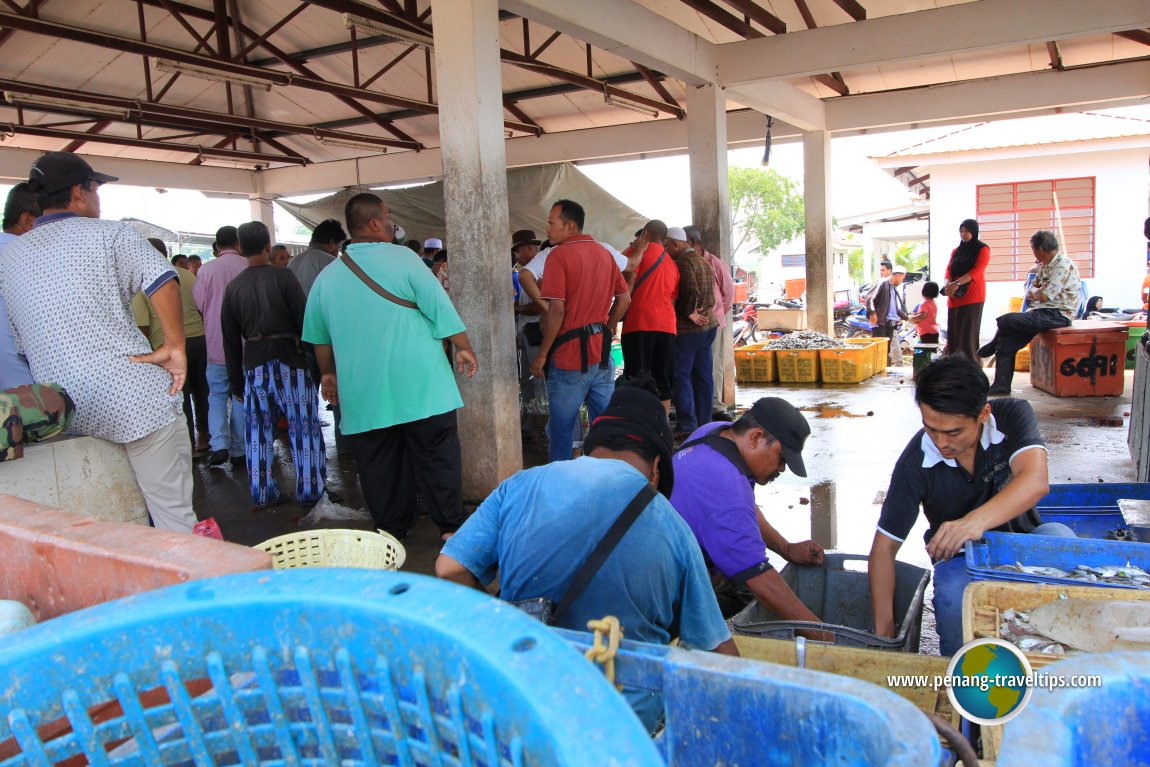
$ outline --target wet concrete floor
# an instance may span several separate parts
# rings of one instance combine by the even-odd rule
[[[756,496],[769,522],[791,541],[815,539],[830,551],[867,555],[895,460],[921,424],[914,401],[910,367],[891,369],[860,384],[771,384],[737,389],[737,409],[745,409],[762,396],[781,396],[805,411],[813,432],[803,456],[809,473],[805,480],[787,472],[770,485],[757,488]],[[1126,446],[1133,373],[1127,370],[1123,397],[1060,399],[1031,387],[1026,372],[1015,375],[1014,395],[1032,402],[1049,447],[1050,482],[1133,482],[1136,474]],[[215,515],[227,539],[249,546],[275,536],[304,529],[300,523],[311,509],[292,502],[269,508],[254,507],[250,498],[245,470],[207,467],[202,458],[196,460],[195,505],[200,518]],[[330,412],[325,414],[330,488],[344,494],[344,504],[356,509],[363,506],[352,457],[335,454]],[[423,515],[406,542],[408,571],[431,574],[440,545],[437,528]],[[930,567],[921,538],[927,527],[921,518],[899,554],[900,560],[924,567]],[[293,484],[288,447],[281,439],[276,445],[280,486],[290,494]],[[937,647],[931,614],[924,615],[924,653]],[[537,445],[525,443],[525,463],[534,466],[546,460]],[[369,522],[326,522],[318,526],[372,529]],[[786,564],[772,555],[777,565]]]

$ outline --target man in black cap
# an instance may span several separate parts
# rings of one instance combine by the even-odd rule
[[[33,229],[8,246],[0,263],[0,293],[6,299],[16,340],[26,353],[34,379],[61,384],[76,402],[76,417],[68,432],[97,437],[123,445],[156,527],[189,532],[196,520],[192,507],[191,445],[183,420],[181,392],[187,369],[181,295],[176,270],[148,241],[122,222],[100,220],[99,186],[117,178],[96,172],[81,157],[67,152],[49,152],[34,161],[28,183],[43,211]],[[140,290],[151,299],[164,335],[163,344],[154,351],[134,323],[130,300]],[[75,269],[78,262],[90,268]]]
[[[626,384],[616,390],[603,414],[592,424],[584,443],[586,456],[522,471],[502,483],[445,545],[435,567],[439,577],[478,588],[493,581],[498,574],[502,598],[513,602],[545,596],[559,604],[585,560],[639,491],[647,485],[660,491],[644,508],[589,583],[554,625],[586,631],[586,622],[609,614],[618,617],[627,638],[666,645],[676,635],[685,646],[738,655],[716,602],[700,551],[687,526],[667,501],[675,482],[670,466],[674,438],[661,403],[652,391]],[[646,724],[653,725],[659,708],[652,694],[636,692],[628,698]]]
[[[800,477],[807,476],[801,453],[811,431],[808,422],[796,408],[778,397],[761,398],[734,423],[712,422],[693,432],[673,459],[674,469],[678,479],[671,503],[686,520],[712,568],[712,579],[724,616],[732,616],[754,599],[781,620],[819,621],[798,598],[770,564],[766,552],[767,547],[794,564],[815,565],[823,563],[824,549],[813,541],[790,543],[765,520],[755,500],[754,486],[769,484],[787,468]]]

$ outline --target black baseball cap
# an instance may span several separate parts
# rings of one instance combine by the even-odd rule
[[[801,454],[811,430],[807,420],[798,409],[785,400],[777,397],[768,397],[756,400],[750,411],[755,421],[766,431],[780,442],[787,468],[800,477],[806,477],[807,473]]]
[[[87,181],[92,180],[102,183],[119,181],[118,177],[95,172],[81,156],[68,152],[53,151],[45,153],[33,163],[29,176],[29,186],[33,192],[51,195]]]
[[[656,455],[661,457],[658,491],[670,499],[674,481],[672,455],[674,451],[674,436],[664,406],[655,394],[639,385],[625,383],[616,388],[609,403],[603,412],[591,425],[583,442],[583,452],[589,454],[603,439],[618,435],[645,445]]]

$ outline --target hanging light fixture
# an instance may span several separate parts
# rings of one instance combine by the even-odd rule
[[[768,167],[770,162],[772,142],[771,130],[773,126],[773,117],[767,114],[767,121],[764,154],[760,164],[764,167]]]

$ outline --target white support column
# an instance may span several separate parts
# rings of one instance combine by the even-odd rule
[[[272,201],[266,193],[263,172],[257,171],[252,173],[252,178],[254,190],[249,195],[249,199],[251,220],[260,221],[266,225],[271,233],[272,240],[275,240],[274,208]]]
[[[727,157],[727,129],[724,92],[715,85],[687,86],[687,122],[691,187],[692,223],[701,230],[705,245],[721,258],[729,271],[732,262]],[[726,326],[722,328],[713,348],[714,355],[722,357],[722,368],[715,364],[714,369],[723,371],[722,380],[715,379],[716,399],[729,406],[735,403],[733,344],[731,338],[731,324],[729,316]]]
[[[830,134],[825,131],[812,131],[804,134],[804,179],[806,266],[807,289],[806,298],[808,327],[830,334],[833,330],[831,250],[832,245],[830,201],[831,169]]]
[[[463,493],[466,501],[481,501],[506,477],[522,468],[514,326],[510,286],[510,236],[507,197],[497,0],[433,0],[436,81],[445,195],[446,237],[453,301],[462,317],[480,365],[474,379],[460,381],[465,405],[458,415],[463,451]]]

